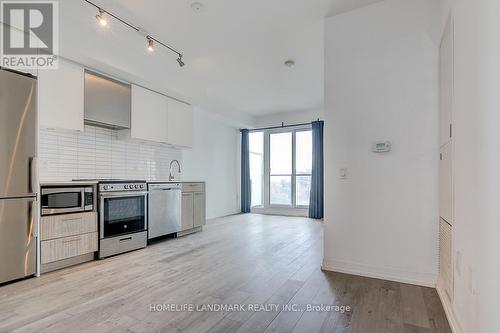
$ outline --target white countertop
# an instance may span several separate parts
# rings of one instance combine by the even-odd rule
[[[63,186],[84,185],[93,185],[98,183],[98,180],[94,180],[74,181],[69,180],[67,181],[44,181],[40,182],[41,187],[42,186]],[[183,180],[176,179],[172,180],[152,180],[146,182],[148,183],[205,183],[204,181],[194,180]]]
[[[183,180],[176,179],[172,180],[154,180],[146,181],[149,183],[205,183],[205,181],[193,180]]]
[[[64,186],[83,185],[94,185],[98,183],[99,182],[95,180],[77,181],[73,181],[69,180],[67,181],[44,181],[40,182],[41,187],[42,186]]]

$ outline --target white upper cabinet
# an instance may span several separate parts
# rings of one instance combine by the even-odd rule
[[[131,112],[131,122],[130,137],[133,139],[143,140],[167,143],[167,97],[150,90],[134,85],[132,85],[131,96],[132,101]]]
[[[167,97],[167,96],[139,86],[132,85],[131,94],[131,126],[130,130],[124,130],[120,132],[120,138],[166,143],[179,148],[188,148],[192,147],[193,124],[193,114],[192,107],[189,105]]]
[[[39,119],[40,127],[45,128],[52,128],[76,131],[84,131],[84,68],[60,59],[59,60],[59,69],[40,69],[38,72],[38,99]]]
[[[193,140],[193,113],[192,106],[170,98],[169,97],[168,102],[167,141],[170,144],[178,147],[191,148]]]

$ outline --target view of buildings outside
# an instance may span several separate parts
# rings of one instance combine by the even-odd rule
[[[308,206],[311,182],[312,156],[312,134],[311,130],[291,130],[286,132],[269,133],[269,151],[265,153],[264,144],[264,132],[253,132],[249,134],[251,188],[252,202],[252,207],[259,206],[264,206],[264,177],[269,177],[269,205],[292,206],[295,201],[295,206]],[[269,170],[266,176],[264,164],[265,158],[265,154],[269,154]]]

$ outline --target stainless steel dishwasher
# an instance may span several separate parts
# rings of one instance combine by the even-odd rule
[[[156,238],[181,231],[181,183],[152,183],[148,185],[149,195],[148,214],[149,218],[148,227],[148,239]]]

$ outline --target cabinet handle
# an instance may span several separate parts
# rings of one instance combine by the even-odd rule
[[[66,240],[65,239],[62,243],[66,244],[65,243],[77,242],[83,240],[80,238],[76,238],[78,239]]]
[[[63,219],[62,222],[78,221],[81,221],[82,220],[81,216],[80,218],[73,218]]]

